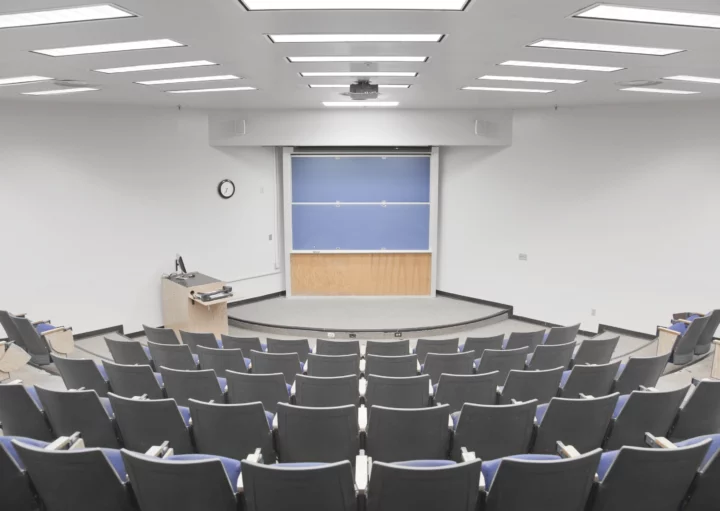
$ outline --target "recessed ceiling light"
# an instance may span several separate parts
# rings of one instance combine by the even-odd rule
[[[302,72],[299,74],[303,77],[418,77],[418,72],[391,72],[375,71],[371,72],[365,71],[359,71],[357,72]]]
[[[498,65],[507,66],[528,67],[573,70],[583,71],[604,72],[613,72],[625,69],[621,67],[596,66],[588,65],[580,65],[556,63],[537,62],[525,61],[507,61]]]
[[[364,108],[373,107],[395,107],[399,105],[399,102],[381,101],[354,101],[332,102],[323,102],[323,105],[327,107],[349,107]]]
[[[135,17],[136,15],[112,5],[97,5],[68,8],[63,8],[19,13],[5,14],[0,14],[0,29],[7,28],[34,26],[76,22]]]
[[[67,94],[99,90],[98,88],[84,87],[77,88],[59,89],[40,91],[32,92],[27,92],[21,94],[25,95],[54,95]]]
[[[206,66],[214,66],[218,64],[205,60],[201,60],[199,61],[193,61],[157,64],[143,65],[124,67],[100,69],[94,71],[109,74],[132,72],[149,71],[170,69],[183,68]]]
[[[308,87],[311,88],[341,88],[346,89],[350,87],[350,84],[309,84]],[[412,86],[408,84],[380,84],[379,87],[381,89],[387,89],[391,88],[402,89],[407,89]]]
[[[510,88],[479,87],[472,86],[462,87],[462,90],[477,91],[507,92],[542,93],[551,93],[555,90],[539,89]]]
[[[462,11],[469,4],[469,0],[240,0],[247,10],[369,10],[439,10]]]
[[[223,92],[238,91],[252,91],[257,89],[253,87],[244,86],[244,87],[217,88],[203,89],[174,90],[166,91],[166,92],[174,94],[197,93]]]
[[[668,94],[687,95],[698,94],[701,92],[693,91],[676,90],[668,89],[647,88],[639,87],[633,87],[627,88],[620,89],[621,91],[636,92],[658,93],[663,94]]]
[[[676,75],[678,76],[673,76],[662,78],[665,80],[670,80],[681,81],[702,83],[715,84],[720,84],[720,78],[714,78],[702,77],[683,75]]]
[[[159,40],[135,41],[131,42],[115,43],[51,49],[37,50],[32,52],[55,57],[79,55],[103,53],[151,49],[175,47],[181,47],[186,45],[169,39],[161,39]]]
[[[642,23],[708,28],[720,28],[720,14],[708,14],[679,11],[600,4],[576,14],[572,17],[617,21],[622,21]]]
[[[509,76],[484,75],[478,78],[478,80],[510,81],[527,82],[547,83],[568,84],[578,84],[586,82],[583,80],[557,79],[527,77]]]
[[[21,76],[23,77],[4,78],[0,78],[0,86],[5,85],[15,85],[31,83],[53,80],[49,77],[37,76]]]
[[[138,81],[137,84],[146,85],[157,85],[181,83],[200,82],[214,81],[235,80],[240,79],[240,77],[233,75],[217,75],[219,76],[197,77],[185,78],[144,81]]]
[[[665,56],[686,51],[679,49],[670,49],[646,47],[618,45],[592,43],[571,41],[553,40],[546,39],[527,45],[531,47],[592,51],[618,53],[635,54],[659,56]]]
[[[429,42],[438,43],[444,38],[444,34],[269,34],[268,37],[274,43],[352,43],[375,42]]]
[[[320,57],[287,57],[288,61],[292,63],[317,63],[340,62],[425,62],[430,58],[426,56],[369,56],[365,57],[361,56],[322,56]]]

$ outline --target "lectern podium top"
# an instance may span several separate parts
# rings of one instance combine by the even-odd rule
[[[181,276],[168,277],[168,280],[181,286],[188,288],[204,285],[216,283],[221,283],[221,281],[219,280],[203,274],[195,272],[196,273],[192,273],[193,277],[189,278],[185,278]]]

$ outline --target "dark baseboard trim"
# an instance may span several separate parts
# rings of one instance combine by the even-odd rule
[[[622,328],[612,326],[603,324],[599,324],[599,333],[603,333],[607,331],[620,334],[629,336],[636,337],[648,340],[655,340],[657,336],[656,335],[644,333]]]
[[[231,302],[228,303],[228,308],[236,307],[270,299],[272,299],[286,296],[286,291],[281,291],[279,292],[273,293],[252,298]]]
[[[476,298],[458,294],[437,290],[435,295],[449,298],[465,301],[478,304],[496,307],[503,309],[511,316],[513,315],[513,306],[511,305]]]
[[[121,324],[117,326],[81,333],[79,334],[74,334],[74,339],[79,340],[111,333],[119,332],[120,334],[124,334],[124,328]]]

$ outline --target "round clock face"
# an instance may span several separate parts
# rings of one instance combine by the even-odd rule
[[[224,180],[219,184],[218,191],[222,198],[227,199],[231,198],[235,192],[235,187],[234,183],[230,180]]]

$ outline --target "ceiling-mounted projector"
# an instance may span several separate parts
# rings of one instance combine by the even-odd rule
[[[358,101],[377,99],[380,94],[379,91],[379,86],[375,84],[371,84],[369,80],[359,80],[355,83],[351,84],[349,92],[340,93],[341,95],[349,97],[353,100]]]

